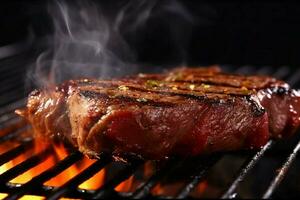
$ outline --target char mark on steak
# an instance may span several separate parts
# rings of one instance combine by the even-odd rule
[[[26,110],[17,112],[24,116],[32,124],[36,137],[64,137],[85,154],[91,157],[98,157],[99,153],[107,151],[119,156],[126,154],[135,154],[144,158],[153,159],[162,159],[173,155],[190,156],[219,151],[229,151],[248,148],[258,148],[262,146],[271,138],[278,138],[291,135],[299,125],[299,92],[289,88],[287,83],[265,76],[246,76],[224,73],[217,67],[209,68],[178,68],[162,74],[141,74],[134,76],[108,80],[85,79],[68,81],[60,85],[54,90],[42,90],[32,92],[29,97]]]

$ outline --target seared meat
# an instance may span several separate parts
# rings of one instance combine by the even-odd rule
[[[112,80],[93,80],[87,79],[67,81],[53,90],[36,90],[30,94],[26,110],[17,112],[29,120],[37,137],[63,137],[79,148],[81,152],[91,157],[97,157],[100,152],[107,151],[119,156],[126,154],[135,154],[148,159],[161,159],[173,155],[189,156],[218,151],[228,151],[249,148],[258,148],[264,145],[270,138],[278,138],[291,135],[299,125],[300,121],[299,109],[300,109],[299,95],[298,91],[290,89],[288,84],[270,77],[262,76],[246,76],[222,73],[219,68],[178,68],[164,74],[140,74],[136,76]]]

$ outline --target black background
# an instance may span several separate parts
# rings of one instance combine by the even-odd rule
[[[152,17],[143,28],[139,30],[138,37],[133,37],[132,33],[124,33],[124,37],[135,51],[137,55],[137,61],[142,63],[159,64],[173,64],[185,62],[190,65],[209,64],[260,65],[268,65],[275,66],[288,65],[297,67],[300,63],[300,4],[295,1],[288,1],[284,2],[276,1],[258,1],[242,3],[242,1],[179,1],[196,21],[193,24],[185,23],[178,18],[161,15]],[[21,41],[28,37],[29,30],[34,33],[35,37],[34,43],[38,43],[40,39],[52,31],[50,21],[46,11],[47,1],[35,1],[1,1],[0,6],[0,46],[6,45],[17,41]],[[117,11],[117,6],[121,1],[98,1],[96,2],[107,10]],[[173,30],[172,26],[181,31],[175,40],[170,37]],[[157,5],[157,9],[162,5],[171,1],[158,1]],[[167,24],[173,24],[169,27]]]

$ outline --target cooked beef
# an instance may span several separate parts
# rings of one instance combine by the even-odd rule
[[[299,108],[300,110],[299,92],[290,88],[286,83],[267,76],[246,76],[222,73],[216,66],[211,68],[179,68],[163,74],[141,74],[134,76],[111,80],[97,80],[87,79],[67,81],[53,90],[35,90],[30,94],[26,110],[17,112],[29,120],[37,137],[47,138],[52,137],[66,138],[83,153],[91,157],[96,157],[102,152],[108,151],[117,156],[128,154],[135,154],[144,158],[153,159],[161,159],[173,155],[190,156],[219,151],[228,151],[251,148],[258,148],[262,146],[271,138],[278,138],[291,135],[299,125],[300,121]]]

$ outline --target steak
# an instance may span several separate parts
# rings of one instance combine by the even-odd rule
[[[82,152],[92,158],[97,158],[101,152],[109,152],[117,157],[132,154],[148,159],[163,159],[173,155],[182,156],[192,156],[220,151],[230,151],[242,149],[256,149],[262,147],[271,138],[289,137],[293,134],[299,125],[300,119],[299,111],[300,107],[299,91],[291,89],[287,83],[268,76],[247,76],[223,73],[217,66],[207,68],[178,68],[162,74],[141,74],[134,76],[108,80],[83,79],[67,81],[53,89],[41,90],[35,90],[29,96],[26,109],[16,111],[31,123],[36,137],[45,138],[63,138],[70,142]]]

